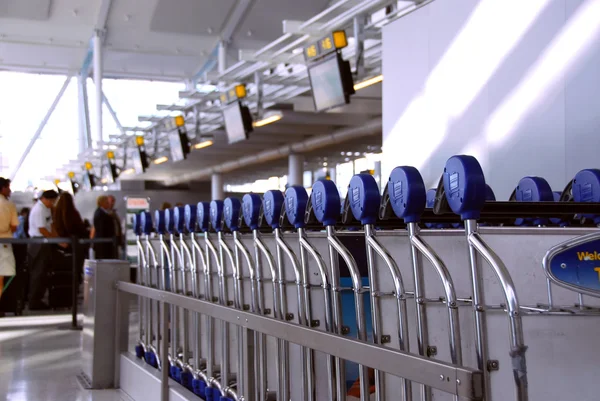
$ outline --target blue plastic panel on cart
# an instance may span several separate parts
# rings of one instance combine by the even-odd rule
[[[575,291],[580,291],[591,295],[600,296],[600,239],[594,239],[582,244],[578,244],[564,248],[553,254],[545,264],[547,274],[551,280],[560,285],[571,289]]]
[[[242,199],[242,211],[245,223],[250,229],[254,230],[258,229],[259,223],[260,211],[262,204],[262,200],[260,196],[256,194],[245,194]]]
[[[600,170],[596,169],[586,169],[577,173],[573,180],[572,191],[574,201],[579,202],[600,202]]]
[[[184,222],[186,230],[191,233],[195,232],[196,228],[197,214],[197,206],[192,204],[187,204],[184,208]]]
[[[213,229],[217,232],[222,231],[223,227],[223,201],[219,200],[213,200],[210,204],[210,223]]]
[[[306,189],[301,186],[292,186],[287,189],[285,193],[285,207],[286,213],[289,223],[293,225],[297,229],[305,226],[304,217],[308,200],[308,195]]]
[[[348,190],[349,204],[354,217],[364,225],[369,224],[375,224],[379,212],[379,208],[381,201],[381,197],[379,192],[379,188],[373,176],[369,174],[356,174],[351,178]]]
[[[231,231],[238,231],[240,228],[240,217],[241,203],[238,198],[229,197],[224,200],[223,211],[223,218],[226,225]]]
[[[146,235],[150,235],[151,234],[153,230],[153,226],[152,215],[150,212],[146,211],[141,211],[140,214],[141,229],[142,233]]]
[[[166,232],[165,217],[165,211],[163,210],[156,210],[155,213],[155,218],[156,230],[158,234],[165,234]]]
[[[336,184],[330,180],[317,180],[312,187],[311,200],[313,209],[316,219],[325,226],[332,226],[336,224],[341,212],[341,203],[338,190]]]
[[[141,235],[142,230],[141,229],[141,213],[137,213],[133,215],[132,222],[132,227],[133,233],[137,236]]]
[[[554,197],[550,186],[546,180],[541,177],[525,177],[520,180],[516,190],[516,200],[520,202],[538,202],[553,201]]]
[[[403,166],[394,168],[390,175],[388,183],[388,191],[392,208],[396,216],[408,223],[413,222],[418,222],[426,206],[427,198],[425,186],[422,177],[416,168],[408,166]]]
[[[279,227],[281,213],[284,201],[284,197],[280,190],[269,190],[264,194],[263,199],[263,213],[265,220],[269,226],[274,229]]]
[[[197,224],[199,229],[203,232],[209,231],[210,213],[210,204],[207,202],[199,202],[197,205]]]
[[[173,208],[173,213],[174,227],[175,231],[179,233],[183,233],[185,229],[185,207],[183,206],[177,206]]]
[[[175,225],[173,209],[166,209],[164,212],[165,228],[167,233],[174,234],[175,232]]]
[[[443,176],[444,189],[448,203],[454,213],[460,215],[462,220],[469,219],[478,219],[484,204],[487,189],[483,172],[479,163],[473,156],[463,155],[451,157],[446,163]]]

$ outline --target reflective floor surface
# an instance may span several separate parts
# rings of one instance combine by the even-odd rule
[[[70,315],[0,318],[0,400],[21,401],[131,401],[131,399],[117,390],[83,390],[75,377],[80,373],[80,331],[72,331],[68,329],[71,319]]]

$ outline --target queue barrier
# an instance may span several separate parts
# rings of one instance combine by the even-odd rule
[[[82,267],[78,265],[77,252],[79,251],[77,245],[95,244],[104,243],[109,243],[113,244],[115,251],[115,260],[118,254],[117,248],[118,244],[116,238],[80,239],[76,237],[57,237],[55,238],[0,238],[0,244],[21,244],[26,245],[33,244],[56,245],[69,243],[73,251],[71,256],[72,264],[72,301],[71,314],[72,316],[70,329],[75,330],[83,329],[78,324],[78,304],[79,284],[78,277],[81,272]]]

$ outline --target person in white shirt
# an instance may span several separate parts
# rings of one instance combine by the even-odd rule
[[[45,294],[47,286],[47,281],[46,276],[50,266],[54,246],[46,244],[29,244],[28,248],[30,271],[29,310],[45,309],[49,308],[42,300]],[[43,192],[31,211],[29,217],[29,231],[28,233],[31,238],[49,238],[56,237],[52,229],[52,209],[58,197],[58,193],[53,190],[48,190]]]
[[[16,206],[9,199],[11,193],[10,184],[10,180],[0,177],[0,238],[12,238],[14,232],[16,231],[19,224]],[[16,275],[16,265],[13,250],[11,244],[0,244],[0,296],[1,298],[4,285],[4,277]]]

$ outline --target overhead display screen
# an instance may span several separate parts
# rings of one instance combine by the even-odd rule
[[[185,155],[182,142],[181,140],[181,136],[179,132],[171,132],[168,136],[170,147],[172,161],[177,162],[185,159]]]
[[[138,149],[136,149],[132,152],[132,156],[133,166],[136,173],[139,174],[144,173],[146,168],[142,160],[142,151]],[[143,156],[145,157],[145,152]]]
[[[84,188],[91,190],[95,187],[95,177],[88,171],[86,171],[83,175],[82,180],[82,184]]]
[[[311,84],[316,111],[322,111],[343,105],[349,103],[349,98],[346,93],[342,76],[340,65],[340,61],[337,54],[333,54],[321,62],[309,66],[308,71],[309,77]]]
[[[222,109],[225,126],[229,144],[231,144],[248,139],[248,133],[252,131],[252,121],[248,110],[237,101]]]
[[[114,165],[113,165],[108,161],[106,161],[102,169],[103,173],[102,177],[105,183],[109,183],[110,184],[114,183],[118,175],[116,171],[116,169]]]

